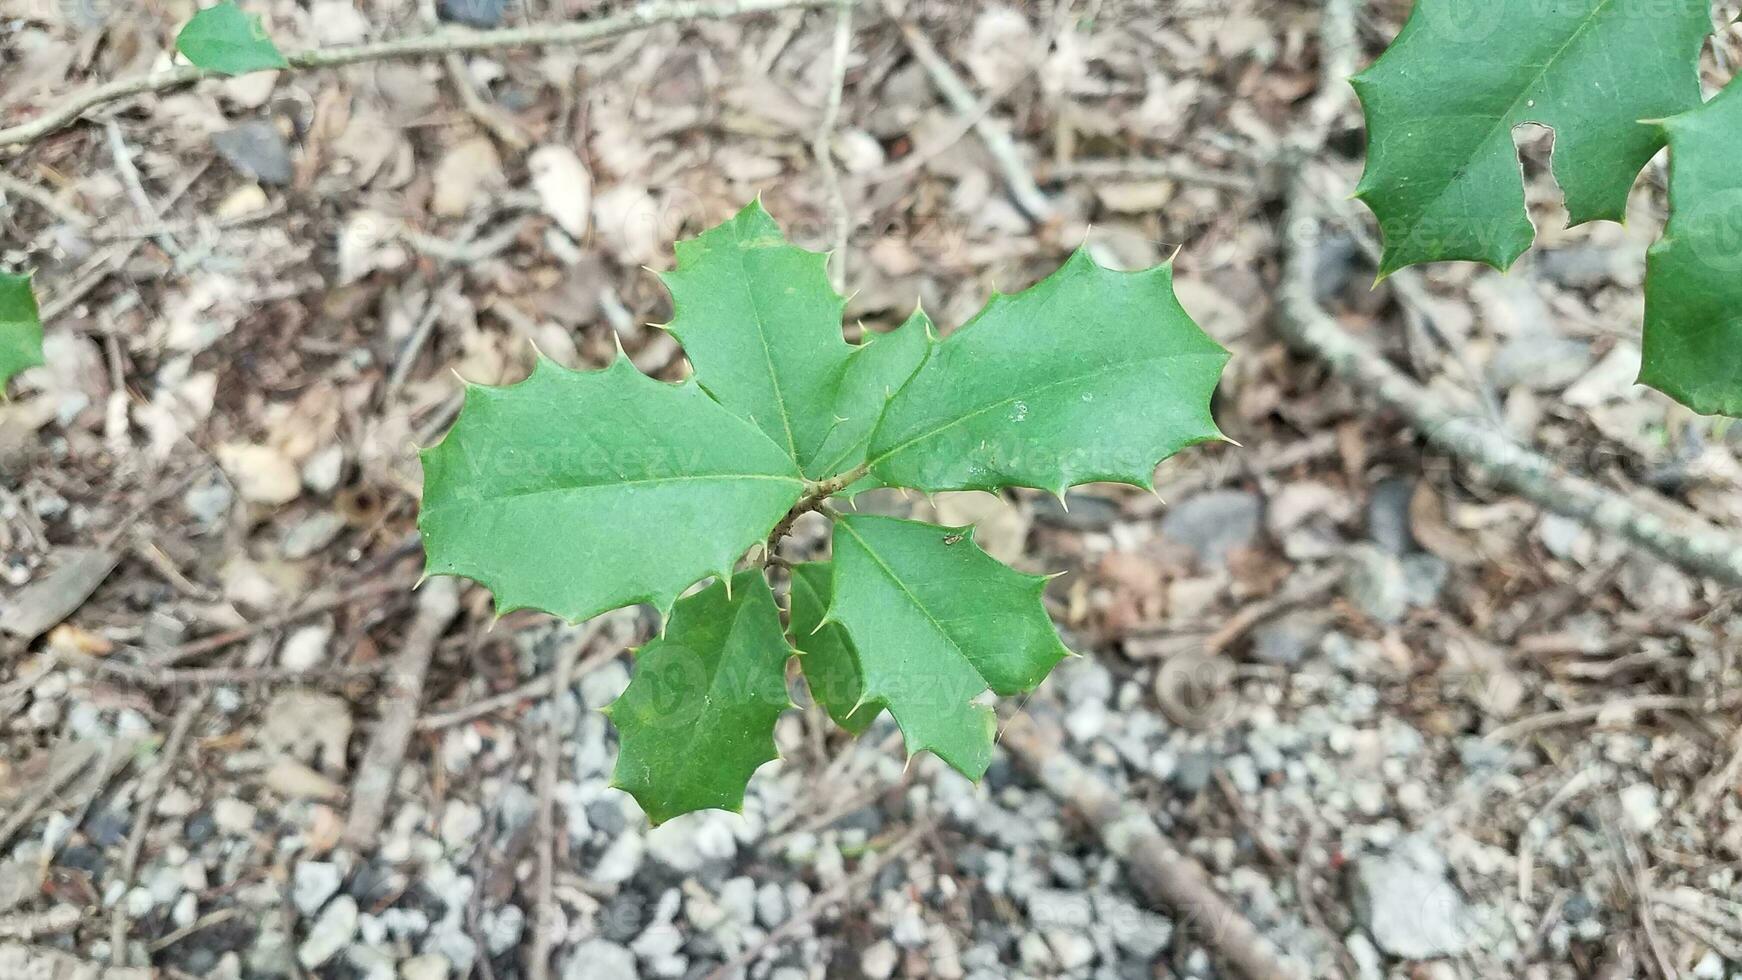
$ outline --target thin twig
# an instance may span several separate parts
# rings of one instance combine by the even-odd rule
[[[934,86],[958,114],[964,117],[976,117],[973,127],[998,166],[1016,204],[1034,223],[1045,223],[1053,217],[1054,208],[1040,189],[1014,141],[1006,129],[982,110],[981,103],[924,33],[901,17],[891,0],[884,0],[884,11],[899,27],[908,48],[931,79]]]
[[[206,700],[204,692],[197,692],[181,705],[174,719],[170,732],[156,765],[143,779],[135,801],[135,819],[126,841],[118,876],[123,897],[132,886],[145,840],[152,822],[152,816],[170,773],[177,769],[183,747]],[[118,967],[124,965],[128,927],[127,901],[123,899],[115,903],[110,924],[111,963]]]
[[[594,619],[579,640],[556,652],[552,678],[552,696],[547,706],[547,723],[544,736],[537,783],[536,839],[537,861],[533,940],[528,954],[527,973],[530,980],[549,980],[558,913],[554,896],[555,866],[554,843],[556,838],[554,798],[559,777],[562,746],[565,740],[564,715],[561,695],[571,687],[576,657],[602,629],[603,619]]]
[[[1041,178],[1051,180],[1164,180],[1245,194],[1255,194],[1264,188],[1265,182],[1261,176],[1246,172],[1230,172],[1208,169],[1193,163],[1171,159],[1093,159],[1067,162],[1042,168]]]
[[[31,203],[77,228],[87,229],[95,225],[93,218],[75,206],[61,200],[49,192],[0,169],[0,192],[9,197],[14,196]]]
[[[860,177],[861,185],[868,187],[894,180],[908,178],[923,170],[931,161],[947,151],[973,131],[981,119],[985,116],[1007,95],[1028,78],[1025,73],[998,90],[979,99],[973,113],[959,113],[952,128],[935,137],[924,146],[915,148],[904,156]]]
[[[395,660],[380,717],[354,781],[344,839],[356,848],[373,847],[414,727],[427,671],[440,638],[459,611],[458,587],[452,578],[434,578],[420,588],[417,612]]]
[[[525,150],[530,144],[530,140],[518,123],[505,111],[485,100],[473,84],[464,59],[457,53],[449,53],[443,56],[445,70],[468,114],[506,146],[515,151]]]
[[[143,187],[142,179],[134,163],[118,124],[113,119],[106,121],[105,126],[109,146],[116,169],[131,201],[146,223],[155,226],[162,224],[162,216]],[[151,237],[169,254],[179,259],[183,252],[173,237],[166,232]]]
[[[837,12],[832,50],[832,77],[824,109],[812,147],[830,200],[832,223],[830,277],[836,292],[844,292],[846,277],[846,246],[851,224],[849,211],[833,155],[832,142],[843,97],[852,26],[852,2],[842,2]]]
[[[546,23],[482,31],[442,30],[425,35],[368,43],[289,52],[284,58],[291,69],[318,69],[378,60],[489,51],[511,48],[581,45],[666,23],[708,19],[724,19],[770,11],[828,6],[843,0],[652,0],[623,13],[578,22]],[[71,123],[93,108],[132,96],[174,88],[218,76],[191,65],[179,65],[169,69],[97,85],[72,96],[32,121],[0,130],[0,146],[30,143]]]
[[[322,666],[306,670],[274,667],[187,669],[165,669],[135,665],[63,650],[51,655],[67,665],[120,680],[137,687],[160,690],[228,685],[270,684],[337,685],[383,673],[392,665],[384,661],[350,666]]]
[[[458,725],[508,709],[527,701],[548,697],[554,688],[554,674],[545,674],[508,691],[486,697],[447,712],[427,715],[419,719],[416,726],[418,731],[431,731]],[[574,667],[571,678],[577,680],[621,656],[622,650],[614,648],[607,648],[594,653]]]
[[[0,823],[0,851],[4,850],[11,842],[16,833],[33,820],[37,812],[57,793],[77,776],[84,772],[99,749],[95,743],[80,743],[74,749],[71,759],[64,761],[62,768],[45,774],[33,792],[16,806]]]
[[[446,263],[463,266],[474,264],[496,256],[512,247],[529,221],[526,216],[519,216],[489,234],[458,242],[438,237],[407,227],[399,228],[399,237],[417,251]]]
[[[428,298],[426,307],[411,333],[395,357],[381,396],[381,404],[387,407],[392,405],[433,332],[447,304],[458,293],[458,280],[449,280],[449,287],[431,292]]]
[[[157,667],[167,667],[186,660],[206,655],[250,639],[261,633],[368,599],[405,590],[410,584],[402,581],[368,582],[344,592],[313,597],[292,611],[264,617],[244,626],[187,642],[166,654],[153,664]]]
[[[1679,712],[1719,714],[1742,704],[1742,692],[1732,692],[1715,703],[1696,698],[1659,695],[1645,695],[1574,707],[1527,717],[1490,731],[1483,739],[1489,743],[1498,744],[1552,729],[1597,721],[1606,714],[1625,712]]]

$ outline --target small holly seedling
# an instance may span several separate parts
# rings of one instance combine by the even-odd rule
[[[677,249],[677,269],[662,276],[674,299],[671,332],[682,342],[695,376],[679,385],[649,379],[622,356],[601,371],[571,371],[541,357],[528,380],[508,387],[468,386],[463,410],[448,436],[422,454],[426,485],[420,520],[430,573],[468,576],[493,590],[499,613],[531,606],[577,621],[629,604],[651,603],[667,618],[661,635],[638,651],[631,684],[609,709],[622,743],[613,783],[633,794],[654,823],[700,808],[739,809],[752,772],[775,756],[776,719],[792,705],[785,667],[795,653],[811,695],[837,724],[856,735],[887,710],[911,752],[929,751],[975,780],[990,765],[995,716],[988,697],[1031,692],[1068,652],[1041,602],[1046,577],[1009,569],[975,544],[972,530],[844,511],[855,494],[877,486],[932,491],[1032,488],[1059,494],[1088,481],[1150,486],[1156,463],[1185,447],[1220,438],[1209,405],[1228,354],[1194,323],[1175,298],[1169,265],[1130,274],[1104,269],[1080,249],[1053,275],[1017,295],[998,295],[973,319],[941,341],[923,312],[854,346],[842,332],[844,301],[829,285],[824,256],[792,246],[758,202]],[[833,521],[830,560],[787,564],[778,548],[797,518],[813,511]],[[770,579],[787,593],[787,626]]]
[[[1644,165],[1667,144],[1671,151],[1671,218],[1664,237],[1650,252],[1641,380],[1702,413],[1742,414],[1742,167],[1737,162],[1742,143],[1742,83],[1734,82],[1702,107],[1698,56],[1713,27],[1709,0],[1582,0],[1522,4],[1512,0],[1418,0],[1399,36],[1374,64],[1352,80],[1367,114],[1369,157],[1356,194],[1372,208],[1385,234],[1381,276],[1417,262],[1472,259],[1505,270],[1529,248],[1536,236],[1526,206],[1513,129],[1526,122],[1554,130],[1553,169],[1572,223],[1623,218],[1630,190]]]

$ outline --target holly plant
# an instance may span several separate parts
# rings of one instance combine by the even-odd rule
[[[1698,56],[1713,28],[1710,0],[1567,0],[1551,3],[1519,3],[1514,0],[1418,0],[1405,26],[1385,54],[1352,81],[1367,114],[1369,158],[1357,192],[1379,219],[1385,242],[1381,276],[1420,261],[1474,260],[1505,270],[1529,248],[1536,233],[1527,213],[1513,129],[1528,122],[1554,129],[1553,170],[1573,224],[1599,219],[1622,220],[1634,180],[1654,155],[1669,145],[1671,217],[1663,239],[1650,251],[1641,379],[1702,413],[1742,414],[1742,169],[1742,81],[1702,105]]]
[[[676,270],[663,276],[676,310],[668,328],[682,344],[695,374],[681,385],[646,377],[623,356],[600,371],[572,371],[541,357],[527,380],[508,387],[467,386],[463,411],[445,439],[422,454],[426,486],[420,520],[430,574],[466,575],[493,590],[498,612],[535,607],[576,622],[628,604],[651,603],[665,619],[661,634],[636,652],[632,683],[608,709],[622,743],[613,783],[633,794],[654,823],[700,808],[739,809],[751,774],[774,756],[776,719],[792,706],[786,666],[795,654],[812,698],[844,729],[857,735],[887,710],[911,752],[929,751],[972,779],[987,771],[995,738],[991,696],[1029,693],[1068,652],[1041,602],[1046,577],[1007,568],[976,545],[974,531],[852,511],[853,496],[875,486],[937,491],[1031,488],[1058,494],[1092,480],[1150,487],[1155,464],[1185,447],[1220,438],[1209,404],[1228,354],[1193,322],[1175,297],[1168,265],[1130,274],[1103,268],[1081,249],[1050,277],[1015,295],[997,295],[969,322],[941,340],[924,312],[855,346],[844,339],[843,300],[830,286],[823,255],[792,246],[759,202],[678,248]],[[815,512],[833,522],[829,560],[790,562],[780,544],[798,518]]]

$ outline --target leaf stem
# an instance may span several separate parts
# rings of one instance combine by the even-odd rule
[[[822,481],[807,482],[804,493],[784,517],[776,524],[764,543],[764,563],[777,563],[775,551],[778,545],[800,517],[814,511],[822,511],[830,515],[832,519],[836,512],[826,504],[828,498],[857,482],[869,473],[870,463],[863,463],[853,469]]]

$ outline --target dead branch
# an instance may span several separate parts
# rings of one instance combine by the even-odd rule
[[[1466,416],[1449,407],[1367,345],[1347,332],[1316,302],[1313,279],[1317,260],[1312,243],[1319,227],[1309,205],[1313,195],[1302,175],[1293,184],[1277,327],[1290,345],[1324,363],[1333,374],[1401,414],[1429,444],[1486,470],[1502,484],[1544,508],[1621,537],[1656,556],[1689,571],[1733,587],[1742,585],[1742,540],[1690,513],[1674,519],[1566,469],[1532,450],[1518,445],[1485,422]]]
[[[1022,713],[1010,720],[1003,730],[1000,743],[1058,801],[1078,811],[1126,866],[1143,896],[1201,930],[1198,937],[1249,980],[1298,980],[1298,974],[1283,963],[1274,947],[1214,888],[1207,873],[1196,861],[1176,850],[1135,802],[1130,802],[1064,751],[1065,737],[1056,725]]]
[[[284,57],[292,69],[319,69],[371,61],[500,50],[506,48],[572,46],[582,45],[665,23],[729,18],[770,11],[828,6],[852,0],[651,0],[624,13],[577,22],[549,23],[482,31],[446,29],[425,35],[375,42],[290,52]],[[191,65],[179,65],[165,70],[97,85],[74,95],[33,120],[0,130],[0,146],[27,144],[68,125],[92,109],[127,97],[174,88],[219,76]]]
[[[345,840],[358,849],[373,847],[415,724],[427,671],[440,638],[459,611],[458,587],[452,578],[434,578],[420,588],[417,612],[389,675],[389,690],[384,700],[381,719],[374,732],[352,786],[351,808],[344,834]]]
[[[1690,513],[1669,517],[1667,503],[1652,508],[1561,467],[1547,458],[1516,443],[1487,422],[1469,418],[1445,404],[1362,341],[1349,334],[1317,303],[1314,278],[1319,267],[1314,243],[1319,240],[1317,194],[1311,187],[1305,158],[1323,147],[1326,132],[1349,101],[1348,77],[1356,54],[1353,0],[1329,0],[1320,32],[1324,73],[1303,131],[1296,138],[1297,166],[1287,185],[1287,215],[1277,325],[1288,344],[1324,363],[1338,377],[1401,414],[1429,444],[1489,471],[1499,482],[1546,509],[1623,538],[1672,564],[1731,586],[1742,586],[1742,540]]]

